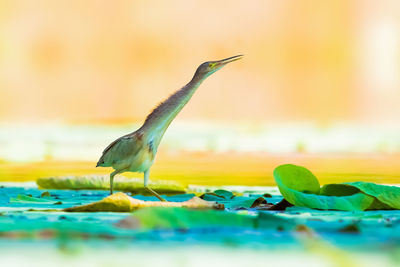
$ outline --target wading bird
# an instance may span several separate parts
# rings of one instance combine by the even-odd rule
[[[161,140],[166,130],[170,124],[177,115],[188,102],[196,90],[207,77],[223,67],[228,63],[241,59],[243,55],[239,55],[217,61],[211,61],[203,63],[199,66],[190,82],[156,107],[147,117],[143,125],[136,131],[123,136],[115,140],[105,149],[96,166],[108,167],[112,167],[115,171],[110,174],[110,194],[113,194],[113,179],[116,174],[126,172],[140,172],[144,173],[144,186],[149,192],[160,200],[165,201],[162,197],[153,190],[148,187],[149,177],[149,171],[154,161],[157,150]]]

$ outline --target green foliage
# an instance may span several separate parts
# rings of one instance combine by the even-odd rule
[[[381,202],[394,209],[400,209],[400,187],[394,186],[378,185],[380,184],[361,182],[355,182],[351,183],[346,183],[350,186],[356,187],[358,189],[366,194],[367,194],[374,197]]]
[[[316,177],[308,170],[306,168],[289,164],[279,166],[274,170],[273,174],[276,182],[279,186],[279,184],[283,185],[288,188],[301,192],[318,194],[320,189],[320,185]]]
[[[84,189],[107,190],[109,189],[109,176],[88,175],[86,176],[76,176],[54,177],[39,178],[36,182],[39,188],[48,189],[77,189],[81,190]],[[149,195],[148,190],[144,188],[143,179],[116,177],[114,181],[114,191],[130,192],[136,194]],[[179,184],[168,181],[150,181],[149,185],[152,189],[161,194],[181,194],[186,192],[186,188]]]
[[[267,203],[267,202],[264,197],[256,196],[245,197],[243,196],[237,196],[232,193],[232,192],[225,190],[215,190],[214,192],[210,193],[206,193],[201,196],[201,198],[207,201],[214,201],[224,205],[225,208],[232,209],[249,208],[253,208],[258,205],[263,203]]]
[[[47,198],[38,198],[30,196],[19,194],[18,196],[14,198],[10,198],[9,202],[12,203],[26,203],[39,204],[43,203],[44,204],[53,204],[57,202]]]
[[[233,193],[229,191],[220,189],[221,190],[215,190],[214,193],[216,195],[222,197],[226,199],[230,199],[234,197]]]
[[[254,228],[255,223],[255,219],[250,216],[211,210],[192,210],[184,208],[176,208],[154,207],[152,208],[148,208],[140,209],[133,213],[133,217],[140,221],[140,227],[148,229],[162,228],[166,229],[171,228],[173,229],[178,228],[190,228],[226,226],[237,227],[247,227]]]
[[[364,182],[359,182],[339,184],[332,184],[326,185],[320,188],[318,180],[310,171],[303,167],[289,164],[285,164],[277,167],[274,171],[274,177],[281,193],[287,201],[296,206],[327,210],[360,211],[371,209],[400,209],[400,187],[388,186]]]
[[[255,216],[227,212],[214,210],[196,210],[184,208],[153,207],[136,210],[128,220],[134,220],[136,223],[130,223],[134,228],[151,229],[179,229],[202,228],[224,227],[245,228],[274,229],[289,230],[295,227],[293,220],[284,218],[271,214],[261,212],[259,215]]]

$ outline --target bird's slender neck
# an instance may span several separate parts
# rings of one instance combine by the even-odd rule
[[[155,147],[157,148],[160,141],[166,130],[170,124],[191,98],[194,93],[207,76],[196,73],[190,82],[182,88],[173,94],[150,113],[147,117],[143,126],[139,129],[149,134],[149,137],[153,139]]]

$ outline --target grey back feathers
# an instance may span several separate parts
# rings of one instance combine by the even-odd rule
[[[130,134],[123,136],[117,139],[105,148],[103,152],[101,157],[97,163],[97,166],[110,167],[116,162],[122,160],[128,156],[133,153],[137,153],[141,148],[138,141],[137,134],[139,133],[135,132]]]

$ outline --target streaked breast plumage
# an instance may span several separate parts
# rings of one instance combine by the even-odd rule
[[[149,169],[154,162],[155,154],[152,141],[147,138],[141,132],[135,132],[130,134],[123,136],[117,139],[113,142],[104,150],[102,155],[97,164],[97,166],[108,167],[112,167],[116,170],[138,172],[143,172]]]

